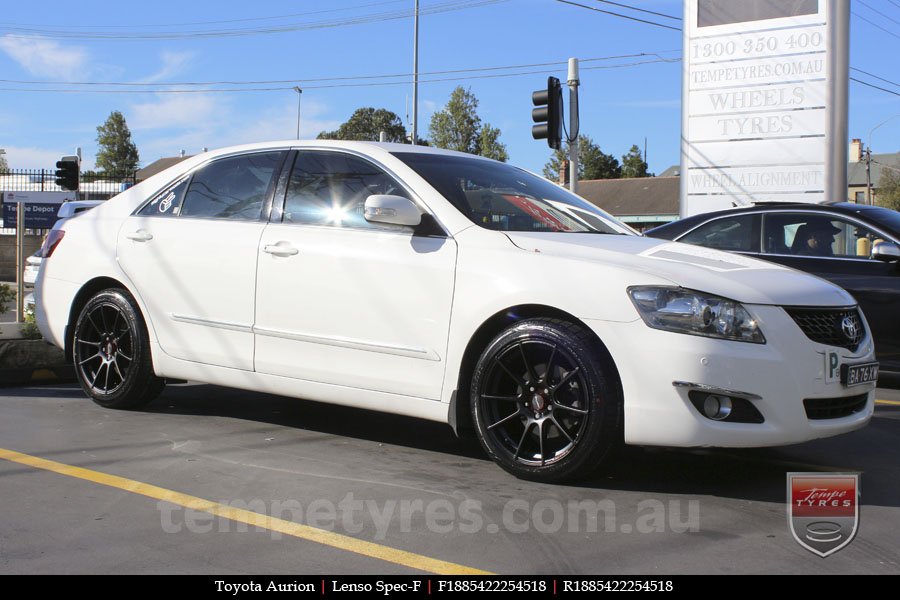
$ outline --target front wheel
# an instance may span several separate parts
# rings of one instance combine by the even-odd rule
[[[530,319],[513,325],[498,335],[482,353],[472,378],[470,394],[473,420],[481,443],[488,455],[504,469],[520,478],[548,482],[554,482],[581,477],[598,467],[621,438],[621,397],[613,363],[608,354],[583,327],[557,319]]]
[[[97,293],[89,300],[80,313],[75,326],[73,345],[74,366],[78,380],[86,394],[95,402],[104,407],[121,409],[136,408],[153,400],[164,388],[164,380],[155,376],[152,365],[147,329],[132,298],[126,291],[119,289],[108,289]]]

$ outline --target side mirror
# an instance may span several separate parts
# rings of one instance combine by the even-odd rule
[[[364,216],[367,221],[381,223],[416,227],[422,222],[422,211],[410,200],[401,196],[389,195],[371,195],[366,199]]]
[[[872,253],[872,258],[878,260],[886,262],[892,262],[900,260],[900,246],[891,242],[883,242],[874,246]]]

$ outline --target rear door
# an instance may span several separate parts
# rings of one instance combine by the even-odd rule
[[[175,358],[252,371],[253,347],[252,327],[254,315],[257,249],[273,193],[273,181],[285,154],[278,151],[246,153],[214,160],[160,193],[139,211],[127,219],[120,231],[117,250],[120,263],[143,299],[162,350]]]

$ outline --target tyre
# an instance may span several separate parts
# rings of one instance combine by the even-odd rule
[[[152,365],[147,328],[130,294],[122,289],[107,289],[95,294],[82,309],[76,322],[73,343],[73,356],[76,375],[85,393],[95,402],[103,407],[121,409],[137,408],[153,400],[163,389],[165,381],[155,376]]]
[[[558,482],[582,477],[598,467],[621,440],[622,404],[620,389],[611,357],[583,327],[558,319],[530,319],[515,324],[498,335],[483,352],[473,374],[470,392],[472,416],[481,445],[490,457],[505,470],[520,478],[545,482]]]

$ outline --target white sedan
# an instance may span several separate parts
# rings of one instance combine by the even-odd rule
[[[743,447],[791,444],[863,428],[873,414],[876,367],[868,326],[850,294],[822,280],[772,264],[696,247],[641,237],[591,204],[536,175],[489,159],[423,147],[351,142],[292,142],[232,147],[195,156],[139,184],[50,234],[36,288],[38,325],[46,338],[67,351],[86,395],[109,408],[137,408],[160,394],[166,378],[199,381],[448,422],[458,433],[474,433],[492,459],[516,476],[553,482],[580,476],[602,463],[616,444]]]

